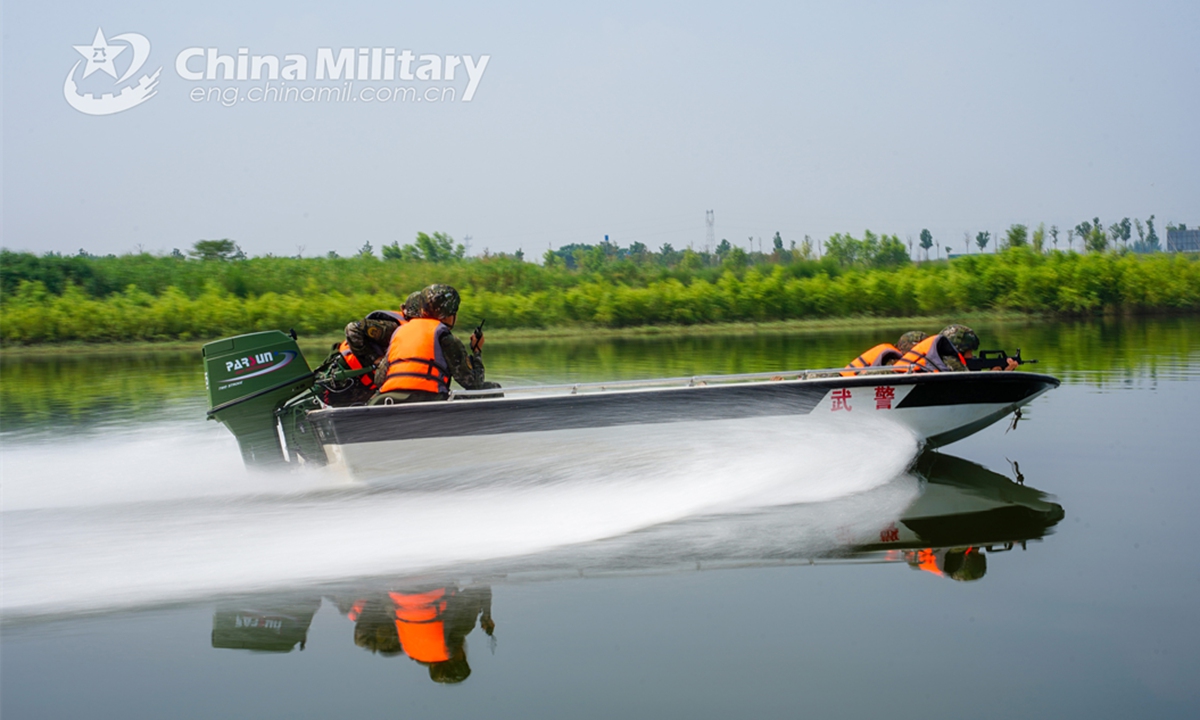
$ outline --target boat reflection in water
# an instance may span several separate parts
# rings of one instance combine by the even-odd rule
[[[856,554],[863,556],[882,553],[882,559],[902,560],[914,568],[961,581],[978,580],[987,572],[987,555],[1010,550],[1051,533],[1053,528],[1064,516],[1063,507],[1049,500],[1041,491],[1025,486],[1018,468],[1017,473],[1020,484],[971,462],[952,456],[932,452],[921,455],[915,468],[916,473],[928,480],[921,495],[898,520],[879,531],[879,537],[856,548]]]
[[[432,681],[450,684],[463,682],[471,673],[467,657],[466,637],[478,626],[491,638],[496,626],[491,617],[492,588],[486,585],[471,585],[461,589],[457,584],[435,585],[400,581],[395,590],[375,590],[335,595],[329,598],[353,625],[353,642],[359,647],[384,657],[405,656],[427,668]],[[321,597],[267,601],[272,607],[260,610],[248,604],[244,607],[218,608],[213,618],[212,646],[218,648],[284,653],[305,649],[308,631]]]
[[[870,493],[829,503],[810,503],[757,512],[694,519],[666,524],[618,538],[497,563],[462,566],[416,578],[365,581],[350,587],[327,587],[307,593],[244,601],[218,608],[213,618],[212,647],[268,652],[303,651],[311,621],[324,596],[348,622],[354,644],[382,657],[406,656],[426,668],[433,682],[460,683],[470,675],[466,639],[478,627],[494,644],[491,583],[513,584],[540,580],[790,564],[864,563],[901,564],[957,581],[974,581],[985,577],[989,555],[1009,551],[1050,534],[1065,512],[1043,492],[1014,481],[961,458],[928,451],[918,459],[907,480],[919,482],[919,494],[889,521],[876,516],[869,531],[862,522],[846,524],[839,520],[813,533],[812,526],[819,517],[848,517],[836,505],[871,504]]]

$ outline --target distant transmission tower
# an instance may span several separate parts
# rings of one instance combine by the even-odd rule
[[[706,239],[705,252],[711,252],[715,246],[715,227],[714,210],[706,210]]]
[[[470,234],[464,236],[464,255],[469,257],[471,255],[472,237]]]

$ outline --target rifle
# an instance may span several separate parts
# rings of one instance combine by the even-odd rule
[[[470,337],[470,345],[472,352],[479,353],[478,344],[482,339],[483,335],[483,328],[486,318],[483,318]]]
[[[988,370],[999,368],[1006,368],[1009,357],[1004,350],[981,350],[978,357],[966,358],[967,369],[971,371]],[[1011,358],[1016,361],[1018,365],[1039,362],[1035,359],[1027,360],[1021,357],[1021,350],[1018,348],[1015,354]]]

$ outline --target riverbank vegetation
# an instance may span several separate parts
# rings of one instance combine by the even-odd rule
[[[896,235],[831,236],[817,260],[810,239],[786,249],[777,234],[771,252],[750,252],[723,242],[712,254],[664,247],[653,253],[638,242],[625,249],[612,244],[567,246],[545,254],[542,264],[527,262],[519,253],[467,257],[449,236],[420,234],[414,244],[386,246],[382,260],[367,245],[356,257],[247,257],[229,240],[201,241],[186,255],[67,256],[0,251],[0,342],[9,343],[194,340],[268,329],[294,329],[308,335],[337,333],[346,322],[376,308],[397,308],[408,292],[436,281],[457,286],[464,296],[463,319],[472,323],[486,316],[488,329],[538,329],[570,327],[623,328],[741,322],[761,323],[820,318],[937,316],[990,312],[1083,316],[1117,313],[1195,312],[1200,309],[1200,261],[1183,255],[1098,249],[1084,254],[1045,249],[1045,230],[1014,226],[1002,241],[1002,251],[915,264]]]

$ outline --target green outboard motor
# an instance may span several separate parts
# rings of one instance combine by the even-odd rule
[[[314,375],[295,342],[295,336],[278,331],[266,331],[237,336],[208,343],[203,348],[206,384],[210,400],[209,419],[219,420],[236,436],[247,467],[287,463],[281,447],[277,425],[277,411],[293,398],[309,390],[314,383]]]

